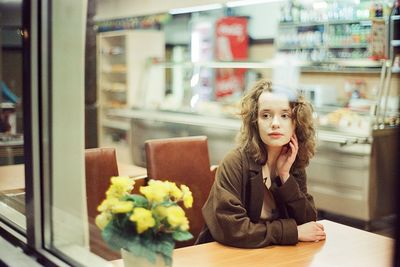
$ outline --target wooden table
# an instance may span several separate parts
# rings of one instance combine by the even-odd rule
[[[24,191],[25,187],[25,181],[24,164],[18,164],[12,165],[0,166],[0,192],[20,191]],[[119,175],[124,176],[128,176],[138,178],[142,178],[146,176],[147,172],[146,168],[124,163],[118,163]]]
[[[392,252],[394,244],[394,240],[389,238],[354,228],[326,220],[319,221],[324,225],[327,236],[326,241],[316,242],[300,242],[295,246],[274,246],[257,249],[242,249],[224,246],[215,242],[194,246],[182,248],[174,250],[173,261],[173,267],[242,267],[249,266],[253,267],[270,266],[286,266],[290,267],[307,266],[325,267],[330,266],[336,266],[340,267],[347,266],[377,267],[392,266]],[[112,262],[115,267],[123,267],[123,260],[117,260]]]
[[[123,163],[118,162],[118,167],[119,175],[123,176],[127,176],[131,177],[140,178],[146,176],[147,176],[147,172],[146,168],[140,167],[135,165]]]
[[[3,191],[7,192],[17,190],[17,191],[22,190],[22,192],[25,188],[25,181],[24,164],[15,164],[17,165],[12,165],[0,166],[0,192]]]

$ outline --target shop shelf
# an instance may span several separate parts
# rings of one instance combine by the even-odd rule
[[[320,45],[321,46],[317,46],[318,45],[314,46],[278,46],[278,49],[281,50],[290,50],[307,49],[319,49],[324,48],[324,47]]]
[[[120,121],[104,119],[103,118],[102,123],[103,127],[105,127],[122,130],[126,131],[130,130],[130,125],[129,121]]]
[[[290,28],[307,27],[318,26],[322,26],[326,24],[326,22],[318,22],[300,23],[287,22],[283,22],[279,24],[279,27],[284,28]]]
[[[366,26],[371,25],[372,23],[372,21],[368,19],[365,19],[361,20],[345,20],[331,21],[327,22],[331,25],[346,24],[360,24]]]
[[[328,48],[332,49],[336,49],[353,48],[368,48],[368,44],[366,43],[361,43],[363,44],[359,44],[343,45],[328,45]]]

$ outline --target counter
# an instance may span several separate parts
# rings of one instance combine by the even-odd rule
[[[127,109],[125,110],[113,110],[108,113],[109,116],[122,117],[131,119],[131,147],[133,163],[140,166],[145,166],[144,141],[151,139],[200,135],[204,135],[208,137],[208,144],[211,164],[218,164],[229,151],[235,147],[235,138],[240,129],[241,123],[239,119],[227,118],[220,117],[168,111],[151,111]]]

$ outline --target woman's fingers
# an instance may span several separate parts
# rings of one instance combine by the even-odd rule
[[[320,223],[316,223],[317,226],[322,230],[324,230],[324,226]]]
[[[320,236],[325,236],[326,234],[323,230],[319,230],[318,232],[317,230],[317,235]]]
[[[281,150],[280,156],[281,155],[286,156],[288,151],[288,147],[286,146],[284,146]]]
[[[320,231],[316,233],[315,238],[315,242],[318,242],[326,239],[326,235],[325,232],[321,231]]]
[[[294,144],[292,143],[294,142],[290,142],[289,144],[291,149],[291,155],[289,155],[293,158],[295,158],[297,154],[297,150]]]
[[[298,141],[296,135],[293,135],[291,138],[294,145],[296,149],[296,153],[298,149]]]
[[[291,140],[295,146],[296,148],[296,152],[298,149],[298,140],[296,135],[292,135]]]

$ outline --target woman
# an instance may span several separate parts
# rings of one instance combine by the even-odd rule
[[[242,120],[242,127],[238,137],[239,147],[231,151],[224,159],[218,168],[216,178],[207,201],[202,210],[206,225],[198,238],[197,243],[209,242],[214,240],[226,245],[248,248],[257,248],[275,244],[284,245],[295,244],[299,241],[317,241],[325,239],[325,233],[322,225],[316,222],[317,215],[312,196],[307,193],[305,168],[314,154],[315,144],[315,132],[312,119],[312,106],[301,97],[296,100],[293,91],[276,88],[267,80],[261,80],[243,97],[241,114]]]

